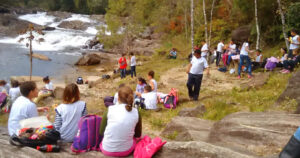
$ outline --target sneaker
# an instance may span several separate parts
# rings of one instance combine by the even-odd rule
[[[240,75],[236,78],[240,79],[242,77]]]
[[[285,71],[281,73],[286,74],[290,73],[290,71],[288,70]]]
[[[283,73],[282,72],[286,71],[286,69],[283,69],[279,72]]]

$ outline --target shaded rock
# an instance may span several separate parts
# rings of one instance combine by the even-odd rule
[[[243,26],[239,27],[236,29],[232,31],[232,40],[236,43],[240,45],[246,40],[250,37],[251,27],[250,25],[245,25],[247,26]]]
[[[280,152],[281,148],[283,148],[300,124],[300,115],[272,112],[274,113],[251,113],[242,112],[238,113],[232,114],[226,117],[222,120],[214,124],[211,130],[209,138],[209,142],[236,150],[241,151],[247,151],[252,153],[252,154],[268,156]]]
[[[280,96],[277,101],[277,103],[280,103],[287,99],[286,98],[290,99],[294,99],[296,100],[298,104],[296,113],[299,114],[300,112],[300,81],[300,71],[297,71],[289,80],[287,86],[285,90]]]
[[[72,16],[73,13],[60,11],[55,11],[51,12],[47,12],[47,15],[50,15],[56,17],[55,21],[58,22],[64,19],[66,19]]]
[[[63,99],[64,88],[60,87],[55,87],[54,91],[53,92],[55,98],[58,99]]]
[[[64,21],[59,24],[58,27],[67,29],[82,30],[86,30],[88,26],[83,22],[78,20],[74,20],[76,21]]]
[[[259,73],[255,75],[257,76],[255,76],[248,82],[241,84],[241,89],[245,89],[249,90],[251,88],[259,88],[263,86],[265,84],[266,84],[270,76],[270,73],[268,72],[264,73]]]
[[[85,55],[78,60],[75,64],[75,65],[80,66],[84,66],[95,65],[100,64],[101,59],[99,55],[92,53],[94,54],[89,54]]]
[[[46,26],[41,30],[47,31],[51,31],[55,30],[55,27]]]
[[[178,114],[178,116],[187,117],[196,117],[200,115],[203,115],[206,111],[206,109],[204,105],[199,105],[199,106],[192,108],[185,108],[181,110]]]
[[[207,141],[211,127],[213,126],[213,122],[212,121],[191,117],[178,117],[178,116],[173,118],[171,122],[167,124],[166,128],[162,131],[161,135],[165,137],[173,137],[172,139],[176,140],[177,141]]]
[[[140,37],[143,39],[147,39],[151,40],[151,36],[154,31],[151,27],[146,27],[143,33],[140,34]]]
[[[199,141],[198,142],[194,141],[190,141],[192,142],[169,142],[164,145],[164,147],[153,157],[157,158],[161,157],[166,158],[183,158],[187,157],[196,158],[255,158],[252,156],[250,156],[239,153],[229,149],[217,146],[203,142]]]

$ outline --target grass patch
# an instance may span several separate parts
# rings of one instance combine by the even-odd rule
[[[175,131],[173,133],[166,136],[165,137],[170,140],[175,140],[178,135],[178,133],[179,132]]]
[[[216,101],[210,100],[211,102],[207,108],[207,111],[203,116],[204,119],[215,120],[220,120],[224,117],[232,113],[239,111],[239,110],[236,106],[228,104],[222,100],[218,100]]]

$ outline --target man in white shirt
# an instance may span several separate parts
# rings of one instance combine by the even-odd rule
[[[130,59],[131,73],[131,77],[132,79],[134,75],[136,78],[136,58],[133,53],[130,53]]]
[[[193,100],[197,101],[198,99],[201,86],[202,79],[203,77],[203,72],[205,68],[207,71],[207,75],[209,75],[208,63],[204,57],[201,57],[201,52],[200,50],[196,50],[193,58],[187,69],[188,77],[187,86],[189,94],[190,99]]]
[[[224,43],[222,39],[218,44],[217,46],[217,50],[216,63],[217,68],[219,65],[219,63],[221,59],[221,54],[223,53]]]
[[[25,119],[38,116],[38,111],[40,112],[47,111],[50,109],[46,107],[43,107],[37,108],[35,104],[35,103],[32,102],[32,99],[38,95],[38,90],[35,82],[29,81],[28,81],[21,84],[20,89],[22,96],[18,97],[16,101],[13,103],[9,117],[8,122],[8,127],[9,135],[12,136],[15,134],[18,135],[18,131],[19,131],[21,127],[20,126],[19,121]]]
[[[207,41],[202,41],[201,44],[202,44],[201,51],[201,56],[205,58],[206,59],[207,59],[209,48],[208,50],[208,46],[206,42]]]

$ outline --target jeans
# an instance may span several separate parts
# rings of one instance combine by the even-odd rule
[[[131,66],[131,77],[133,77],[133,74],[136,78],[136,66]]]
[[[187,86],[189,95],[189,97],[195,99],[193,100],[198,100],[200,90],[203,76],[203,74],[193,74],[189,73],[188,76]]]
[[[235,56],[237,54],[231,54],[228,56],[227,65],[229,65],[232,59],[232,56]]]
[[[221,59],[221,52],[218,52],[217,50],[216,62],[216,66],[219,66],[219,63]]]
[[[126,68],[124,69],[120,69],[121,77],[121,79],[126,77]]]
[[[251,73],[251,61],[249,57],[250,56],[244,55],[240,55],[240,61],[238,67],[238,74],[240,77],[242,65],[244,64],[244,60],[246,60],[246,64],[248,65],[246,65],[248,72],[249,75],[253,75]]]

